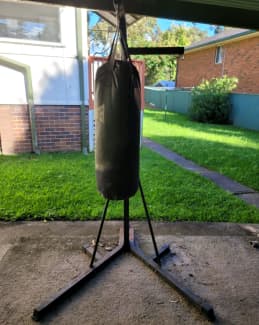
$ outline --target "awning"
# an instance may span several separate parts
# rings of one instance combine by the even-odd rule
[[[132,15],[139,15],[182,20],[207,23],[227,26],[240,27],[259,30],[259,0],[247,0],[243,1],[237,0],[168,0],[124,0],[124,3],[126,12]],[[37,2],[67,5],[86,8],[99,11],[114,11],[112,0],[30,0],[33,2]]]

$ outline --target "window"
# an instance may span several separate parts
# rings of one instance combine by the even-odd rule
[[[40,5],[9,2],[0,2],[0,37],[9,38],[40,41],[53,42],[60,42],[59,10],[57,7],[45,5]]]
[[[222,46],[220,46],[216,48],[215,60],[215,64],[219,64],[223,62],[223,50]]]

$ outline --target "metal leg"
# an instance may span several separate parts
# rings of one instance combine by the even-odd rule
[[[160,258],[164,255],[170,252],[169,245],[164,246],[159,254],[157,247],[144,195],[140,181],[139,186],[144,207],[156,255],[154,259],[146,257],[139,247],[137,242],[134,237],[134,230],[129,228],[129,199],[124,199],[124,227],[121,229],[119,243],[118,247],[97,262],[93,268],[93,265],[97,249],[109,203],[109,200],[107,200],[102,214],[102,218],[90,265],[90,269],[79,275],[65,287],[34,309],[32,317],[33,319],[38,321],[65,299],[71,295],[75,291],[82,287],[83,284],[89,281],[115,258],[122,253],[126,251],[130,251],[158,274],[169,284],[179,291],[184,296],[195,306],[207,316],[212,321],[216,320],[213,308],[202,299],[194,294],[182,283],[170,273],[160,267]]]
[[[89,269],[80,274],[69,283],[63,288],[56,293],[57,294],[52,295],[42,303],[35,308],[33,312],[32,318],[37,321],[43,318],[47,314],[52,311],[68,297],[81,288],[85,284],[89,282],[94,276],[100,272],[119,255],[124,252],[123,245],[121,244],[110,253],[109,253],[102,259],[95,264],[94,268]],[[120,244],[121,242],[124,240],[120,240]]]
[[[125,251],[129,251],[130,250],[129,233],[129,199],[125,199],[124,202],[124,249]]]
[[[155,238],[152,226],[151,221],[147,207],[146,201],[144,195],[144,194],[141,183],[139,180],[139,187],[145,211],[149,227],[149,228],[151,235],[154,248],[156,256],[156,261],[159,265],[161,264],[160,257],[155,239]]]
[[[100,226],[97,237],[93,253],[90,264],[90,268],[94,267],[93,266],[94,260],[95,262],[95,257],[97,250],[100,238],[102,231],[103,226],[107,211],[109,203],[109,201],[111,200],[107,199],[102,215],[102,218]]]
[[[152,258],[146,257],[144,253],[140,248],[136,239],[134,239],[134,234],[130,242],[131,248],[131,252],[148,266],[171,286],[177,290],[181,294],[190,302],[201,312],[205,314],[210,321],[214,321],[216,318],[214,312],[213,307],[209,304],[203,299],[196,295],[186,287],[184,283],[180,281],[169,272],[158,265]]]

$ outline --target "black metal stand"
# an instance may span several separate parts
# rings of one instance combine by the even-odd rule
[[[204,313],[210,321],[215,321],[215,316],[213,308],[201,298],[193,293],[182,283],[161,266],[161,258],[170,253],[169,245],[164,245],[159,252],[158,250],[156,242],[142,187],[139,181],[139,187],[150,231],[155,252],[155,258],[150,258],[146,256],[140,248],[134,234],[133,228],[130,228],[129,221],[129,199],[124,199],[124,227],[120,229],[119,244],[112,252],[108,253],[105,257],[94,263],[96,258],[97,250],[102,231],[103,226],[109,204],[109,200],[106,201],[102,215],[101,223],[99,229],[94,249],[93,251],[88,251],[91,255],[90,269],[80,275],[65,287],[34,309],[32,317],[34,320],[38,321],[56,306],[78,289],[85,283],[91,279],[106,266],[116,257],[120,254],[126,252],[130,252],[137,257],[158,274],[170,285],[174,288],[203,313]]]

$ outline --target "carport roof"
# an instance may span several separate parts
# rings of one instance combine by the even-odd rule
[[[246,28],[259,30],[259,0],[248,0],[244,1],[238,0],[173,0],[124,0],[125,9],[127,13],[135,15],[140,15],[183,20],[229,26]],[[65,5],[69,5],[78,7],[82,7],[94,10],[109,11],[114,11],[113,4],[113,0],[39,0],[30,0],[33,2],[40,2]]]
[[[111,12],[102,10],[97,10],[96,13],[105,20],[109,22],[111,25],[116,26],[117,20],[115,12]],[[130,14],[126,14],[126,22],[129,27],[131,25],[143,17],[139,15]]]

